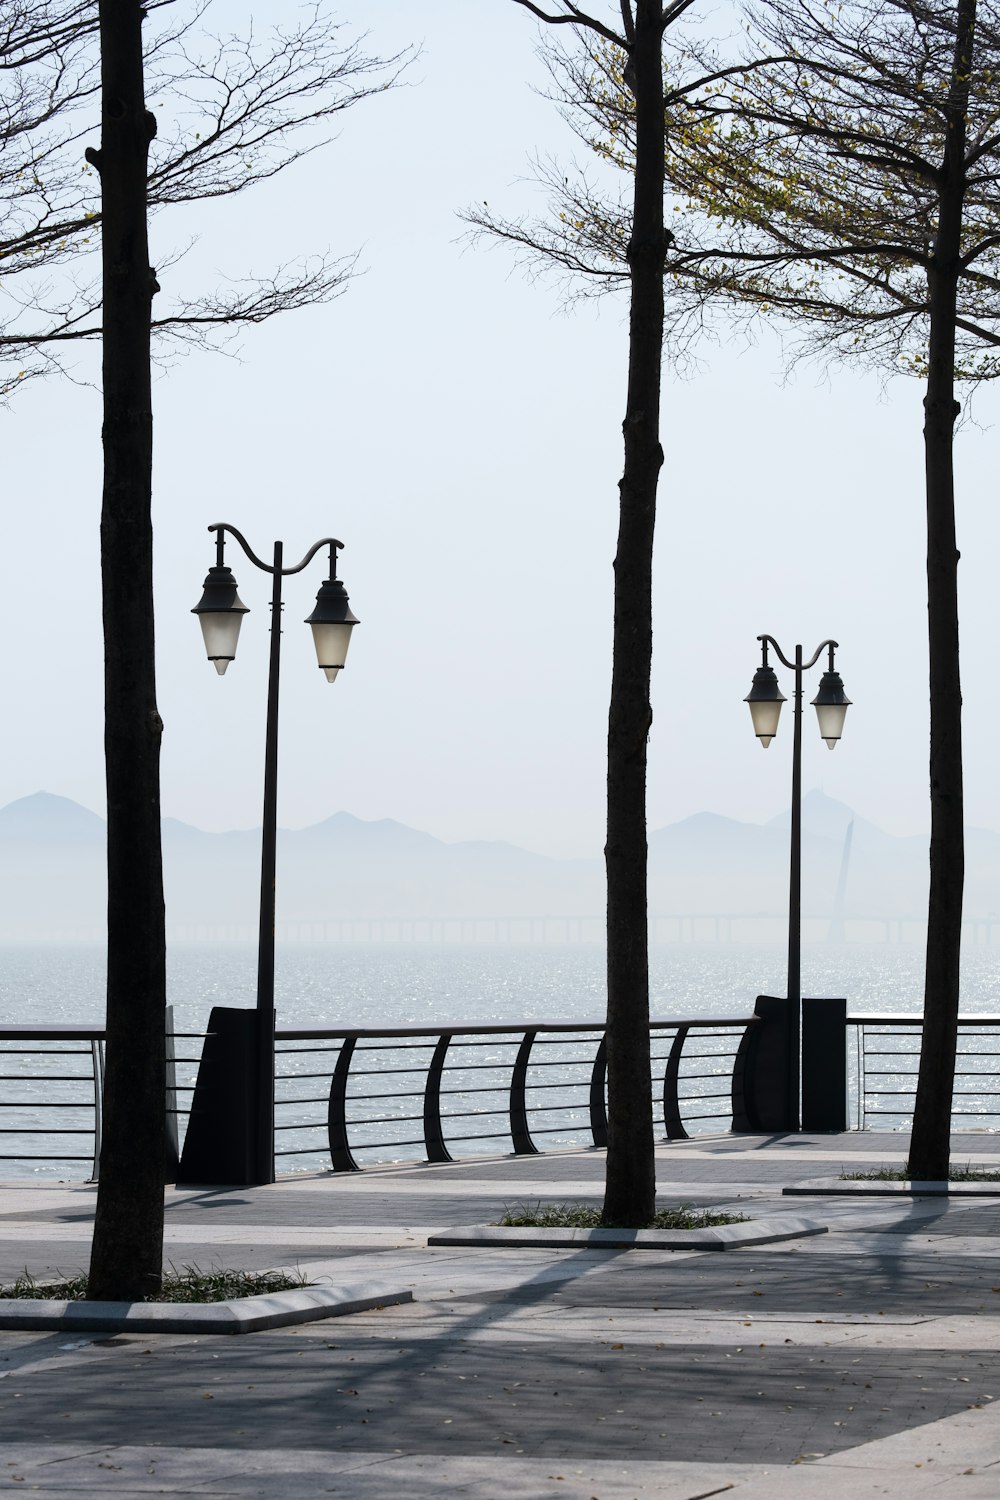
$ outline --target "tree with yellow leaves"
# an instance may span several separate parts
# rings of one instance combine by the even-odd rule
[[[730,319],[780,318],[797,329],[800,352],[863,360],[887,372],[911,372],[923,381],[929,646],[931,842],[923,1038],[908,1170],[916,1178],[946,1178],[957,1035],[964,854],[956,528],[953,459],[956,382],[1000,375],[1000,10],[990,0],[771,0],[745,12],[745,32],[738,57],[692,42],[672,59],[665,86],[665,182],[676,239],[666,264],[669,333],[691,336],[720,307]],[[580,278],[583,286],[601,292],[621,282],[626,219],[615,196],[593,190],[585,175],[552,175],[554,216],[535,224],[485,225]],[[581,136],[601,159],[633,172],[635,123],[618,53],[604,45],[552,58],[563,101]]]
[[[545,4],[514,0],[550,28],[567,27],[589,47],[608,46],[622,61],[622,84],[628,93],[633,119],[634,164],[630,200],[623,220],[623,273],[630,292],[629,359],[625,417],[623,422],[624,462],[618,501],[619,530],[614,569],[613,665],[608,724],[607,820],[607,988],[608,1147],[603,1222],[638,1227],[650,1223],[655,1212],[655,1170],[649,1032],[646,804],[646,743],[651,722],[652,558],[658,479],[663,457],[659,433],[664,268],[667,244],[663,219],[663,113],[662,54],[664,33],[687,9],[693,0],[621,0],[613,24],[566,0]]]

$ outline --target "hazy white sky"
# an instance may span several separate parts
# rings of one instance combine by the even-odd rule
[[[555,284],[525,281],[506,250],[468,247],[456,211],[479,198],[506,209],[530,203],[529,155],[572,156],[574,144],[553,106],[533,91],[542,83],[535,22],[509,0],[344,0],[338,13],[383,54],[415,41],[423,50],[401,90],[344,114],[339,142],[244,199],[158,217],[153,226],[154,264],[193,233],[201,236],[183,264],[160,277],[168,286],[260,269],[315,249],[360,250],[364,272],[337,303],[247,333],[240,361],[199,353],[172,366],[155,384],[157,611],[164,812],[209,829],[252,825],[260,819],[269,581],[232,552],[247,616],[236,663],[222,680],[205,660],[192,608],[213,555],[206,525],[229,520],[264,554],[279,535],[293,561],[330,532],[346,542],[341,570],[360,621],[347,668],[332,688],[318,672],[305,619],[323,575],[319,561],[286,584],[279,820],[296,827],[345,809],[365,818],[394,817],[448,839],[503,837],[549,854],[592,854],[601,848],[612,579],[626,356],[625,304],[609,302],[565,313]],[[778,345],[704,347],[700,374],[664,385],[664,450],[655,564],[654,723],[650,745],[649,814],[653,828],[704,808],[757,821],[788,804],[791,722],[762,755],[744,704],[765,630],[789,651],[834,635],[851,708],[843,743],[831,756],[807,720],[804,778],[894,832],[920,831],[927,822],[927,705],[920,383],[804,370],[784,384]],[[55,380],[28,388],[0,418],[6,489],[0,682],[6,713],[0,803],[43,788],[103,809],[102,682],[99,591],[100,397],[95,387]],[[1000,829],[1000,788],[995,772],[996,391],[982,391],[958,449],[968,822]],[[250,9],[261,24],[288,12],[285,4],[216,4],[219,27]],[[77,372],[94,380],[93,356]]]

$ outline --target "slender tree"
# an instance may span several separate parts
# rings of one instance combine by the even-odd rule
[[[726,318],[782,317],[799,332],[794,352],[863,360],[887,372],[916,374],[923,382],[929,650],[931,841],[923,1038],[909,1167],[915,1177],[947,1176],[957,1026],[964,856],[956,532],[953,463],[956,379],[984,380],[1000,372],[1000,101],[1000,27],[994,0],[958,0],[847,0],[837,7],[818,0],[771,0],[747,12],[745,53],[733,58],[690,42],[675,61],[666,95],[666,184],[677,227],[677,242],[667,260],[670,335],[693,336],[720,307]],[[625,282],[627,217],[616,197],[594,190],[585,178],[552,175],[555,212],[545,224],[510,226],[510,236],[602,291]],[[555,59],[565,104],[592,151],[631,174],[636,170],[636,123],[621,52],[606,46]]]
[[[100,174],[102,200],[104,473],[101,544],[105,654],[105,735],[108,853],[107,1071],[104,1138],[88,1292],[92,1299],[138,1300],[159,1290],[162,1270],[163,1168],[165,1153],[165,943],[160,831],[159,759],[162,725],[156,706],[152,577],[152,415],[150,361],[151,304],[157,285],[149,264],[146,215],[147,160],[157,123],[145,107],[142,38],[143,0],[100,0],[101,84],[101,146],[87,155]]]
[[[621,0],[618,31],[566,0],[558,12],[524,0],[515,0],[548,26],[570,26],[618,50],[625,60],[623,77],[634,105],[635,149],[633,188],[624,249],[630,295],[628,387],[623,427],[624,466],[619,488],[619,528],[614,570],[613,666],[608,725],[607,818],[607,967],[608,1147],[603,1220],[620,1225],[646,1225],[655,1212],[655,1168],[649,1034],[646,792],[647,740],[652,720],[650,689],[652,638],[652,559],[658,478],[663,459],[659,433],[664,270],[667,242],[663,216],[664,132],[662,52],[664,30],[687,9],[692,0]]]
[[[96,297],[82,290],[46,328],[3,335],[6,345],[37,352],[60,338],[100,335],[102,344],[104,482],[101,527],[108,853],[107,1057],[102,1154],[88,1292],[90,1299],[135,1300],[154,1293],[161,1284],[165,1115],[165,943],[160,831],[159,757],[162,726],[156,705],[152,567],[152,437],[151,362],[152,304],[159,287],[149,262],[147,221],[150,205],[221,196],[272,174],[302,153],[285,142],[285,129],[323,115],[321,82],[304,70],[291,33],[272,57],[272,69],[255,73],[250,53],[220,88],[233,59],[188,65],[210,92],[220,84],[209,141],[175,144],[150,167],[157,120],[146,108],[143,26],[149,7],[145,0],[99,0],[99,6],[25,2],[6,9],[22,28],[6,42],[20,83],[0,134],[0,203],[7,202],[5,254],[11,273],[61,265],[98,230],[103,274]],[[327,268],[290,286],[279,278],[231,298],[210,296],[158,321],[187,329],[259,319],[326,296],[335,288]],[[84,54],[93,37],[95,14],[100,48],[101,142],[85,156],[100,182],[100,204],[92,209],[72,198],[73,186],[58,166],[78,138],[72,112],[95,92]],[[21,190],[3,154],[9,148],[31,167]]]

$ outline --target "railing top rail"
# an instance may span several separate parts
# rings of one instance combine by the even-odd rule
[[[356,1039],[361,1040],[400,1037],[454,1037],[462,1035],[522,1035],[526,1032],[559,1033],[604,1032],[606,1021],[554,1022],[525,1021],[502,1024],[468,1024],[412,1027],[360,1028],[276,1028],[276,1040]],[[752,1013],[737,1016],[689,1017],[650,1021],[650,1030],[676,1029],[680,1027],[703,1028],[726,1026],[745,1026],[759,1023],[760,1018]]]
[[[923,1016],[918,1013],[859,1013],[847,1015],[846,1020],[848,1025],[870,1024],[879,1025],[898,1025],[918,1027],[923,1025]],[[1000,1026],[1000,1012],[990,1014],[960,1014],[958,1018],[959,1026]]]
[[[106,1035],[105,1027],[101,1025],[45,1024],[0,1024],[0,1040],[104,1040]]]

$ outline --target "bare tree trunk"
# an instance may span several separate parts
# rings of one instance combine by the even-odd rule
[[[101,539],[106,698],[105,743],[108,810],[108,951],[105,1127],[89,1285],[90,1298],[134,1300],[159,1290],[162,1268],[165,1083],[165,946],[160,834],[159,753],[162,727],[155,700],[151,501],[152,429],[150,365],[151,298],[157,287],[149,263],[146,222],[147,157],[156,123],[144,104],[141,0],[101,0],[102,120],[101,151],[87,153],[100,172],[102,185],[104,481]]]
[[[977,0],[959,0],[954,60],[948,104],[948,137],[940,182],[938,228],[929,272],[930,314],[929,361],[924,423],[927,520],[927,556],[930,698],[930,775],[931,813],[930,876],[923,1026],[919,1072],[908,1165],[911,1178],[947,1179],[950,1161],[950,1132],[960,993],[960,958],[964,873],[964,827],[956,536],[953,467],[954,423],[960,409],[954,397],[956,304],[965,186],[965,122]]]
[[[649,1038],[646,804],[647,739],[651,723],[650,682],[652,639],[652,560],[657,484],[663,457],[659,436],[665,246],[663,207],[664,175],[664,109],[661,52],[663,20],[661,0],[637,0],[627,79],[636,99],[636,152],[633,219],[628,254],[631,287],[628,394],[624,424],[624,471],[620,486],[620,522],[615,569],[613,667],[608,736],[607,868],[608,1058],[608,1147],[603,1221],[638,1227],[651,1221],[655,1208],[655,1170]]]

